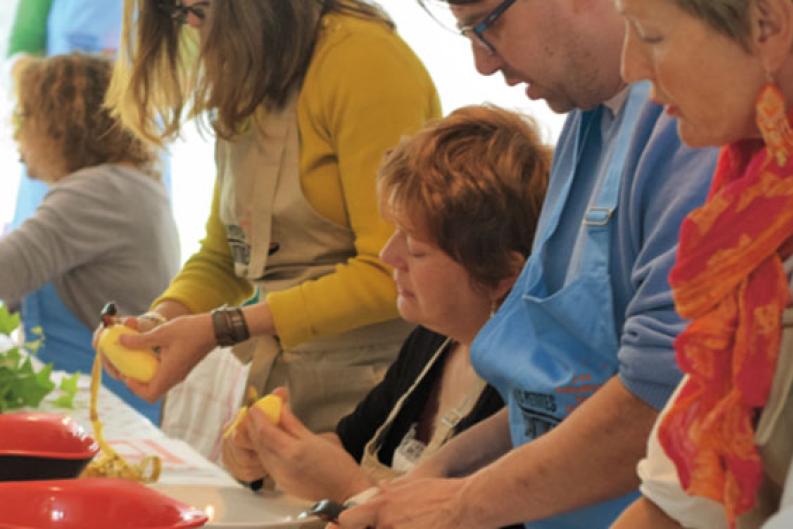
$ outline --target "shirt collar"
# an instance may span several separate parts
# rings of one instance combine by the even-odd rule
[[[624,105],[627,99],[630,88],[630,85],[626,85],[615,95],[611,98],[602,103],[610,112],[613,119],[620,112]]]

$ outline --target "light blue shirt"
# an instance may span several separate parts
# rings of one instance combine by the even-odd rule
[[[619,338],[619,349],[613,352],[619,360],[619,374],[622,381],[633,393],[653,407],[660,410],[676,386],[681,376],[674,357],[673,340],[685,326],[675,310],[667,275],[675,261],[680,224],[689,211],[703,203],[709,188],[718,153],[718,149],[690,149],[680,143],[675,120],[664,114],[661,107],[648,101],[639,111],[639,120],[631,136],[631,146],[624,164],[619,202],[613,218],[610,272],[610,282],[614,306],[613,327]],[[571,274],[571,259],[582,242],[577,237],[588,195],[572,193],[567,204],[557,235],[549,243],[543,258],[551,292],[576,279]],[[609,142],[617,133],[611,111],[603,108],[605,143],[584,146],[582,159],[574,178],[573,188],[592,189],[603,176],[604,165],[616,146]],[[558,198],[560,182],[553,173],[537,233],[543,230],[545,213]],[[557,147],[557,153],[564,151],[575,132],[570,126],[579,110],[568,117]],[[575,317],[585,317],[588,309],[582,306],[582,313]],[[555,159],[553,170],[558,168],[560,160]]]
[[[48,19],[47,38],[47,55],[65,54],[75,51],[81,51],[89,53],[99,53],[103,52],[113,55],[118,48],[120,40],[123,5],[123,0],[53,0]]]

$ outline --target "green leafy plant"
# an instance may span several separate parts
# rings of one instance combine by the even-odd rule
[[[0,334],[8,336],[19,327],[20,322],[21,322],[19,313],[11,314],[4,305],[0,307]]]
[[[30,356],[22,352],[18,346],[13,345],[0,353],[0,413],[10,410],[26,407],[38,407],[44,398],[56,388],[56,384],[52,380],[53,364],[47,364],[36,370]],[[54,402],[55,407],[73,408],[74,398],[77,392],[78,373],[63,379],[59,387],[61,394]],[[0,305],[0,335],[5,335],[5,342],[13,343],[10,336],[19,326],[20,320],[19,314],[11,314],[4,305]],[[41,338],[25,344],[26,349],[35,353],[41,342]]]
[[[53,403],[56,407],[74,409],[74,400],[78,390],[78,382],[80,373],[79,372],[62,379],[59,387],[61,394]]]

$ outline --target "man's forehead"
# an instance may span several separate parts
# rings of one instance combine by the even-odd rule
[[[498,1],[490,0],[481,0],[479,1],[463,4],[456,4],[450,3],[449,5],[452,13],[457,20],[458,27],[469,26],[482,20],[498,3]]]

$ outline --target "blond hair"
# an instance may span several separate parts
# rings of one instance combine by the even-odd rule
[[[380,9],[361,0],[213,0],[202,27],[203,39],[194,28],[176,22],[163,12],[160,0],[126,0],[120,53],[107,101],[125,125],[147,140],[157,143],[178,136],[183,120],[212,113],[212,126],[219,137],[228,138],[240,132],[260,108],[269,110],[281,108],[298,88],[308,67],[320,27],[319,21],[324,13],[343,12],[391,23]]]
[[[466,269],[476,283],[491,287],[514,272],[514,253],[528,257],[547,186],[552,150],[541,142],[536,124],[530,118],[492,106],[469,106],[458,109],[445,118],[432,123],[413,136],[404,140],[386,155],[378,175],[378,191],[383,211],[416,222],[431,240]]]

